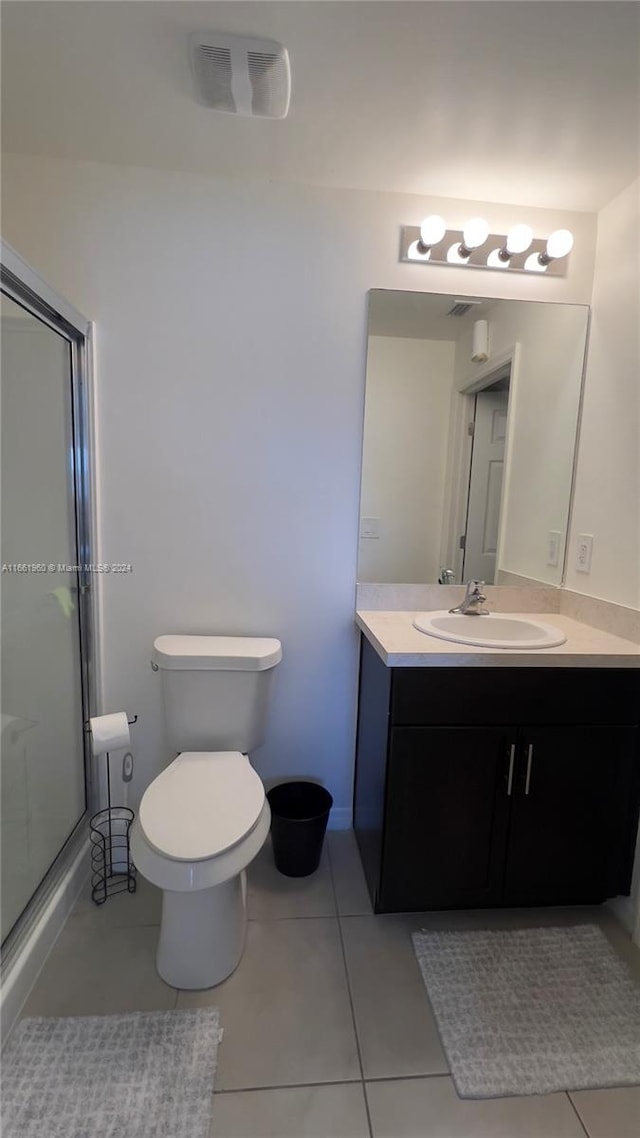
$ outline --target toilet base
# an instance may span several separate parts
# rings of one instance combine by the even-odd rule
[[[163,891],[161,927],[156,957],[157,970],[162,979],[172,987],[183,989],[201,989],[213,987],[220,983],[234,971],[240,961],[244,948],[247,919],[246,888],[245,870],[230,879],[207,889],[192,891]]]

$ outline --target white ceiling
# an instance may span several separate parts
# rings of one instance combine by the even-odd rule
[[[422,194],[591,211],[599,208],[637,177],[639,149],[640,3],[572,0],[453,0],[425,2],[351,0],[232,3],[86,0],[80,3],[5,0],[1,7],[2,37],[3,150],[123,163],[236,177]],[[214,113],[195,102],[186,45],[190,32],[207,30],[265,35],[284,43],[290,52],[293,81],[291,111],[286,121],[250,119]]]
[[[379,289],[371,289],[368,296],[368,335],[429,340],[454,341],[468,333],[469,326],[479,319],[491,319],[497,308],[504,312],[512,308],[516,311],[542,309],[545,302],[499,299],[495,298],[462,296],[455,294],[441,294]],[[451,315],[451,308],[461,301],[465,303],[473,302],[469,311],[460,315]],[[580,305],[564,305],[565,309],[581,309]]]
[[[449,295],[390,290],[374,289],[369,291],[368,306],[368,335],[417,339],[454,341],[469,324],[478,319],[487,318],[493,307],[499,302],[491,298],[478,298],[468,313],[454,317],[448,315],[458,298],[453,294]],[[473,298],[466,296],[460,299],[466,302]],[[512,302],[521,305],[523,301]]]

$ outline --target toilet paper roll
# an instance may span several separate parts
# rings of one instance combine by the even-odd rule
[[[478,320],[473,324],[472,358],[472,362],[483,363],[488,361],[488,322],[484,320]]]
[[[90,718],[89,722],[90,728],[93,756],[109,751],[127,748],[130,746],[130,733],[127,715],[124,711],[111,714]]]

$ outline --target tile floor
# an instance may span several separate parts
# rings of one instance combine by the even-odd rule
[[[246,952],[236,973],[216,989],[198,992],[174,991],[158,978],[153,963],[160,909],[158,892],[142,881],[136,895],[118,895],[98,910],[84,895],[62,933],[23,1011],[28,1015],[71,1015],[218,1005],[225,1034],[219,1053],[212,1134],[216,1138],[586,1138],[637,1138],[640,1133],[640,1087],[476,1101],[460,1100],[455,1092],[410,941],[410,931],[424,927],[517,926],[595,921],[640,978],[640,954],[605,909],[587,909],[372,916],[352,832],[329,833],[319,872],[309,879],[289,880],[277,874],[267,845],[249,873],[249,922]]]

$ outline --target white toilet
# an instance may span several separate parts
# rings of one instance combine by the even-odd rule
[[[221,982],[237,967],[243,951],[246,926],[246,868],[263,845],[270,828],[270,811],[262,783],[247,755],[263,741],[275,668],[283,656],[279,640],[268,638],[163,635],[154,642],[152,666],[161,672],[166,738],[179,754],[145,790],[131,833],[131,853],[139,873],[163,890],[161,926],[156,960],[159,974],[171,986],[186,989],[209,988]]]

